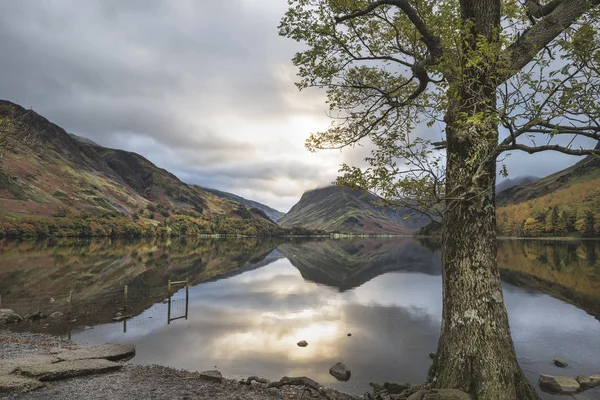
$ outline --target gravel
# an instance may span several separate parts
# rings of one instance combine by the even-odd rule
[[[220,383],[209,382],[200,378],[200,373],[181,370],[156,365],[146,366],[128,364],[118,371],[106,374],[74,378],[50,383],[45,387],[31,392],[10,397],[10,399],[52,400],[75,399],[95,400],[104,399],[154,399],[240,400],[311,399],[324,399],[318,393],[295,386],[287,386],[279,389],[269,388],[262,384],[243,385],[236,381],[225,379]],[[54,348],[78,348],[67,339],[44,334],[16,333],[0,330],[0,359],[4,359],[34,355],[50,355]],[[338,400],[358,400],[359,397],[339,393]],[[0,393],[0,399],[4,397]]]

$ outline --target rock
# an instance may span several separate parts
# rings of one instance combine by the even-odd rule
[[[210,370],[208,371],[204,371],[200,373],[200,378],[204,380],[209,381],[220,383],[221,383],[222,379],[223,379],[222,375],[219,371],[215,370]]]
[[[115,314],[115,318],[117,318],[122,316],[124,315],[120,312],[118,312]]]
[[[595,387],[600,386],[600,374],[595,374],[597,375],[586,376],[582,375],[578,375],[576,378],[577,381],[580,385],[581,389],[585,390],[588,389]]]
[[[471,400],[471,397],[466,393],[456,389],[432,389],[428,390],[421,390],[409,396],[407,400]]]
[[[561,359],[556,359],[556,357],[553,361],[554,365],[558,367],[564,368],[568,366],[568,363],[565,361]]]
[[[2,359],[0,363],[0,375],[7,375],[12,373],[19,368],[24,367],[41,364],[49,364],[54,363],[59,361],[59,359],[53,356],[45,355],[31,355],[33,356],[28,356],[17,358]]]
[[[36,311],[28,314],[23,318],[26,320],[37,321],[47,318],[47,316],[43,311],[39,310]]]
[[[45,384],[37,380],[20,376],[12,375],[0,375],[0,393],[4,392],[15,393],[22,393],[37,389],[45,386]]]
[[[580,389],[580,385],[576,379],[572,377],[564,376],[554,376],[541,374],[538,382],[540,387],[549,391],[556,393],[575,393]]]
[[[347,366],[341,362],[338,362],[329,369],[329,373],[339,381],[344,381],[344,382],[349,380],[351,376],[351,372]]]
[[[50,315],[51,318],[55,319],[60,318],[64,316],[64,313],[60,312],[61,311],[57,311],[51,314]]]
[[[302,347],[307,347],[308,345],[308,343],[304,340],[300,341],[297,344],[297,346]]]
[[[383,384],[383,388],[390,394],[399,394],[411,387],[411,384],[407,383],[390,382],[386,382]]]
[[[436,353],[429,353],[429,358],[433,360],[434,358],[435,360],[436,354]]]
[[[14,324],[19,323],[23,321],[23,318],[12,310],[8,309],[4,309],[0,310],[0,325],[7,324]]]
[[[348,333],[347,336],[350,337],[353,335],[350,333]]]
[[[130,315],[120,315],[113,318],[113,321],[118,322],[128,319],[132,318],[132,316]]]
[[[96,374],[114,371],[122,368],[123,364],[121,364],[102,359],[90,359],[88,360],[64,361],[52,364],[43,364],[19,368],[16,372],[17,373],[27,377],[35,378],[41,381],[54,381],[73,377]]]
[[[58,358],[63,361],[68,361],[92,359],[104,359],[114,361],[124,359],[129,357],[135,355],[135,346],[127,344],[106,344],[98,346],[86,347],[74,350],[70,350],[57,355]]]

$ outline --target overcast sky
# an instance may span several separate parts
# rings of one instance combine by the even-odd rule
[[[330,183],[342,162],[356,163],[367,155],[366,149],[310,153],[303,146],[308,133],[327,128],[330,122],[325,114],[324,95],[316,91],[298,92],[293,83],[296,71],[290,60],[300,45],[278,36],[277,25],[287,6],[286,0],[26,0],[0,1],[0,97],[34,110],[68,131],[91,139],[101,145],[135,151],[187,182],[232,192],[287,212],[304,191]],[[514,154],[507,162],[512,177],[523,175],[545,176],[578,161],[569,156],[546,153],[533,156]]]

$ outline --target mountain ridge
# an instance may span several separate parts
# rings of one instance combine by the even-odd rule
[[[380,205],[381,199],[371,193],[338,186],[323,187],[305,192],[301,198],[279,222],[282,227],[293,227],[298,226],[310,229],[319,229],[331,232],[349,233],[356,234],[360,233],[371,234],[410,234],[427,223],[427,218],[415,211],[407,208],[394,209]]]

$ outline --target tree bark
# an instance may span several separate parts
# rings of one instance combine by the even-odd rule
[[[498,142],[498,126],[495,118],[496,100],[496,78],[495,63],[473,66],[463,61],[462,80],[456,88],[445,117],[447,141],[446,192],[448,197],[443,223],[443,318],[437,354],[429,373],[429,382],[435,388],[455,388],[465,391],[476,399],[513,400],[538,399],[537,394],[523,374],[517,362],[504,303],[497,261],[495,189],[496,173],[496,159],[494,152]],[[483,36],[490,43],[498,39],[500,20],[500,0],[461,0],[462,19],[472,28],[465,32],[463,54],[478,50],[477,36]]]

